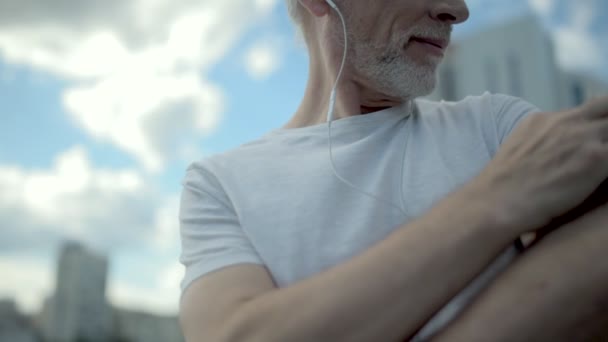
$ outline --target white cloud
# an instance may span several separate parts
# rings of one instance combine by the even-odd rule
[[[20,309],[28,313],[37,313],[41,308],[43,298],[53,293],[55,277],[53,273],[54,269],[48,261],[43,261],[19,258],[0,257],[0,274],[2,274],[2,281],[0,281],[0,298],[16,298]]]
[[[69,28],[54,25],[46,27],[35,25],[29,28],[25,22],[23,27],[5,28],[0,28],[0,51],[8,62],[31,66],[63,76],[77,79],[94,77],[106,74],[116,67],[121,58],[127,57],[128,53],[114,32],[107,30],[100,31],[87,34],[70,31]]]
[[[146,287],[137,286],[127,281],[110,281],[107,294],[109,302],[114,306],[129,309],[136,309],[159,315],[177,314],[180,294],[179,283],[183,273],[179,264],[171,268],[161,270],[156,274],[157,278],[155,282]]]
[[[6,252],[23,250],[34,251],[41,248],[51,248],[52,244],[65,239],[72,239],[84,242],[95,248],[105,251],[119,250],[123,248],[138,246],[152,246],[157,234],[161,234],[164,239],[168,237],[170,229],[177,229],[174,225],[167,227],[175,202],[174,196],[167,199],[143,176],[137,171],[129,169],[119,170],[94,169],[83,147],[77,146],[58,156],[50,170],[27,170],[17,167],[0,167],[0,214],[6,227],[16,227],[12,229],[4,229],[0,231],[0,250]],[[166,243],[176,244],[177,240],[173,239]]]
[[[556,4],[556,0],[528,0],[529,3],[532,8],[533,9],[538,13],[543,16],[547,16],[551,14],[554,9]]]
[[[93,0],[66,0],[54,5],[42,0],[23,0],[8,7],[0,2],[0,56],[10,63],[26,65],[56,74],[73,82],[64,95],[64,103],[70,115],[77,124],[100,141],[109,142],[134,156],[148,171],[159,172],[176,155],[176,151],[193,150],[188,147],[197,137],[211,133],[220,121],[225,101],[220,90],[204,78],[207,71],[225,55],[247,29],[256,24],[275,7],[279,0],[186,0],[178,2],[167,0],[136,0],[126,1],[110,0],[102,4]],[[260,59],[268,58],[268,54],[257,57],[259,70],[269,70]]]
[[[589,31],[590,27],[594,20],[597,15],[596,11],[596,7],[593,2],[587,1],[579,1],[572,9],[571,26],[575,28],[580,31]]]
[[[555,29],[554,35],[557,49],[558,62],[566,69],[573,70],[583,70],[588,71],[599,70],[605,66],[605,61],[595,39],[584,32],[579,31],[576,28],[566,27]]]
[[[174,263],[172,264],[168,264],[165,268],[161,270],[157,277],[157,282],[160,288],[177,292],[180,292],[180,288],[179,284],[184,276],[185,272],[184,266],[178,263]]]
[[[593,25],[600,19],[599,14],[603,5],[599,1],[593,0],[562,1],[554,0],[527,0],[531,8],[540,16],[548,22],[551,22],[550,33],[555,44],[558,64],[565,70],[594,74],[601,73],[606,70],[606,54],[608,48],[602,35],[593,29]],[[555,18],[557,11],[565,13],[563,18]]]
[[[211,132],[218,125],[220,113],[223,109],[223,95],[215,86],[203,83],[199,77],[190,73],[183,75],[169,74],[151,74],[143,70],[134,70],[110,77],[91,86],[83,86],[72,88],[65,93],[64,102],[74,120],[94,137],[112,142],[117,146],[135,156],[148,171],[160,171],[165,163],[175,155],[175,151],[190,143],[195,132],[206,134]]]
[[[0,189],[6,194],[0,203],[0,210],[16,205],[32,219],[38,222],[32,229],[52,230],[65,236],[71,238],[88,240],[92,243],[101,243],[96,235],[117,230],[119,221],[117,214],[124,214],[133,223],[138,221],[146,209],[134,200],[138,197],[142,200],[141,205],[151,205],[150,201],[145,199],[152,193],[145,186],[142,176],[135,170],[112,171],[108,170],[94,170],[91,166],[84,147],[76,146],[57,157],[51,170],[26,171],[15,168],[1,169],[0,174]],[[122,205],[128,205],[131,212],[122,212],[127,208]]]
[[[180,199],[180,195],[176,195],[167,198],[156,210],[154,218],[154,223],[155,230],[154,234],[150,235],[150,242],[159,249],[163,250],[167,250],[179,244],[179,224],[178,219]]]
[[[280,46],[277,39],[271,39],[263,39],[256,42],[252,45],[246,53],[244,60],[246,70],[252,79],[261,80],[266,78],[280,67],[281,60],[280,51]]]
[[[109,279],[109,284],[113,284],[116,302],[125,306],[136,303],[140,306],[158,311],[175,310],[174,301],[179,281],[179,265],[175,266],[178,257],[173,255],[179,246],[179,232],[178,217],[179,195],[164,196],[152,186],[150,181],[135,170],[106,170],[93,168],[84,148],[77,146],[57,156],[52,167],[46,170],[28,170],[18,167],[0,167],[0,215],[4,229],[0,229],[0,273],[3,277],[0,283],[0,296],[8,296],[17,299],[21,306],[30,311],[38,309],[43,299],[53,287],[55,263],[49,256],[57,254],[60,244],[65,240],[79,241],[103,253],[117,257],[110,262],[124,262],[119,255],[139,251],[134,254],[149,253],[156,259],[142,258],[140,262],[149,266],[150,278],[154,279],[154,289],[136,290],[136,285],[129,285],[128,280]],[[158,271],[153,265],[159,262],[174,261]],[[132,298],[127,298],[133,294],[138,294]]]
[[[0,16],[4,21],[0,26],[0,51],[9,62],[33,66],[72,79],[90,79],[124,71],[135,65],[146,65],[150,71],[167,70],[176,67],[183,67],[184,62],[191,68],[206,69],[225,54],[245,30],[274,6],[277,1],[226,0],[222,1],[204,0],[186,0],[178,3],[168,0],[154,0],[108,1],[102,6],[96,1],[67,0],[52,6],[41,0],[25,0],[10,5]],[[17,17],[21,20],[9,20],[9,14]]]
[[[565,69],[574,70],[581,70],[589,72],[600,70],[605,66],[605,59],[602,53],[602,45],[599,38],[591,32],[591,27],[597,16],[595,9],[597,6],[591,1],[588,0],[569,3],[568,13],[571,15],[565,23],[554,30],[553,34],[557,49],[558,61]]]
[[[277,4],[279,0],[254,0],[254,4],[257,10],[263,13],[267,13],[274,8]]]

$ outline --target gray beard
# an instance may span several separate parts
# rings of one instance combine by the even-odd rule
[[[349,48],[351,66],[356,73],[365,80],[366,84],[374,90],[387,96],[405,101],[430,94],[436,86],[436,73],[437,63],[433,62],[424,64],[408,59],[403,50],[402,44],[398,42],[391,42],[390,48],[374,46],[368,43],[357,42],[354,37],[349,37],[349,43],[353,42]]]

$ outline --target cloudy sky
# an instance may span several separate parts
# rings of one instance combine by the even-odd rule
[[[180,182],[187,164],[204,156],[233,148],[285,123],[297,106],[305,85],[308,58],[297,43],[282,0],[53,0],[0,0],[0,277],[0,297],[15,297],[22,309],[35,312],[53,287],[58,244],[65,239],[80,241],[110,256],[108,296],[112,304],[164,313],[176,313],[182,269],[177,260],[180,251],[177,216]],[[554,40],[560,65],[564,68],[589,73],[608,81],[608,28],[608,2],[601,0],[469,0],[471,20],[454,31],[458,37],[519,15],[534,13]]]

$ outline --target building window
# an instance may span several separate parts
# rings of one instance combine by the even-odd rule
[[[447,65],[442,69],[441,76],[441,95],[444,100],[449,101],[457,101],[456,86],[456,76],[455,72],[451,66]]]
[[[523,94],[523,86],[520,60],[518,56],[514,54],[510,54],[507,58],[507,65],[509,76],[508,75],[509,83],[509,87],[510,95],[516,96],[521,98]]]
[[[580,83],[581,82],[574,82],[571,88],[573,103],[574,106],[578,106],[584,103],[585,99],[585,91],[583,87]]]

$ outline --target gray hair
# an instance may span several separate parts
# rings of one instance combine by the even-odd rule
[[[300,0],[286,0],[287,9],[291,19],[293,20],[295,24],[299,26],[301,22],[301,15],[299,7],[300,6],[299,1]]]
[[[302,24],[302,18],[301,5],[298,0],[285,0],[286,4],[289,15],[296,29],[296,40],[303,45],[307,44],[305,42],[303,29]]]

